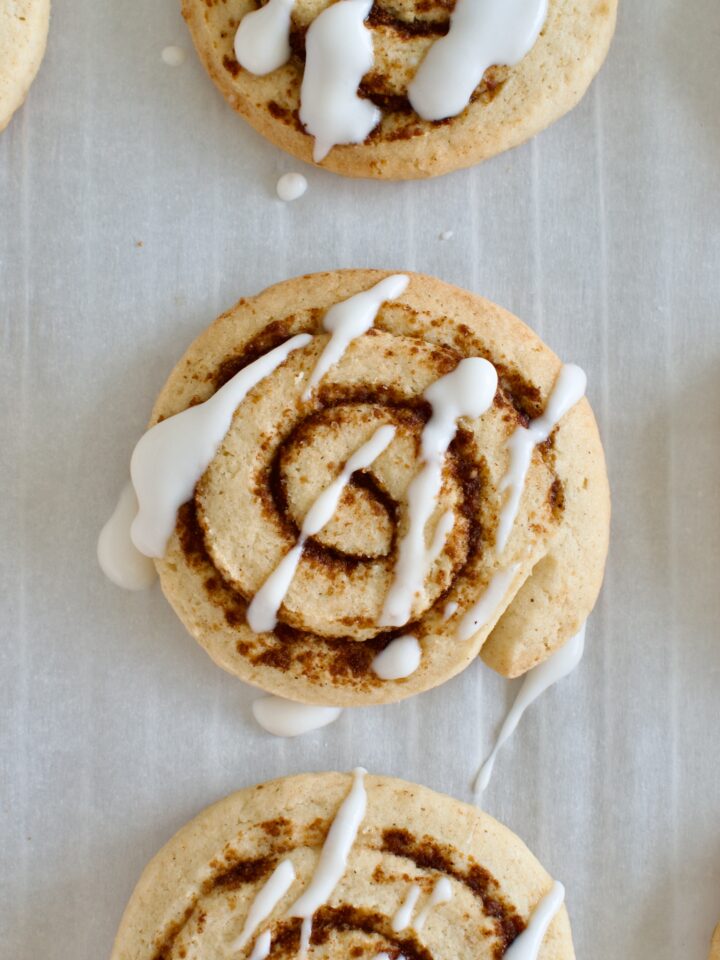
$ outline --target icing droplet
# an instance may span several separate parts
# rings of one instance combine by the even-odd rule
[[[441,904],[449,902],[452,898],[453,893],[449,879],[446,877],[441,877],[437,882],[426,904],[418,915],[413,924],[414,928],[418,933],[422,931],[429,915],[433,908]]]
[[[346,870],[348,857],[365,814],[367,803],[367,796],[363,780],[368,771],[357,767],[353,772],[353,785],[348,795],[341,805],[325,839],[315,871],[309,886],[288,911],[288,916],[306,919],[311,918],[319,907],[326,902],[333,892]]]
[[[419,116],[426,120],[438,121],[457,115],[464,110],[487,69],[494,65],[514,65],[520,62],[535,44],[547,16],[547,0],[457,0],[451,18],[449,33],[430,47],[408,89],[409,101]]]
[[[249,391],[281,365],[291,352],[308,344],[313,337],[301,333],[280,345],[244,368],[207,400],[159,423],[146,432],[135,447],[131,461],[131,476],[139,503],[139,510],[131,528],[131,538],[139,551],[149,557],[162,557],[175,527],[177,511],[181,505],[191,498],[196,484],[213,458],[231,424],[234,413]]]
[[[446,230],[440,233],[439,238],[442,241],[446,241],[451,239],[454,235],[454,231],[450,230]]]
[[[164,63],[169,66],[176,67],[182,65],[185,61],[186,57],[186,53],[183,48],[176,46],[166,46],[161,53],[161,57]]]
[[[335,721],[343,711],[339,707],[317,706],[290,701],[277,696],[266,696],[254,701],[252,705],[253,714],[258,724],[266,731],[276,736],[288,738],[302,735],[324,727]]]
[[[507,543],[516,518],[527,474],[535,446],[546,441],[559,421],[584,395],[587,381],[584,371],[576,365],[569,364],[562,367],[549,398],[543,415],[531,421],[527,428],[518,426],[505,444],[509,455],[509,466],[500,483],[499,492],[508,491],[507,499],[500,513],[496,541],[497,554],[502,553]]]
[[[307,132],[315,138],[313,159],[318,164],[336,144],[362,143],[381,119],[381,112],[369,100],[360,98],[357,91],[363,76],[372,68],[374,60],[372,34],[363,24],[372,6],[373,0],[339,0],[324,10],[311,24],[306,36],[306,60],[301,89],[300,119]]]
[[[408,677],[416,671],[421,661],[421,648],[417,639],[413,636],[408,634],[395,639],[379,654],[372,661],[372,669],[379,678],[386,680],[396,680]]]
[[[157,575],[153,561],[138,551],[130,537],[130,527],[138,511],[138,504],[132,484],[128,482],[123,489],[114,512],[102,529],[97,542],[97,557],[103,573],[116,585],[129,590],[140,590],[148,587],[156,580]]]
[[[305,194],[308,185],[306,179],[301,173],[291,172],[283,175],[277,180],[276,191],[279,199],[285,202],[291,202],[301,197]]]
[[[565,890],[563,884],[555,880],[550,891],[538,904],[533,911],[526,929],[516,938],[504,955],[504,960],[537,960],[544,939],[551,922],[563,903],[565,896]]]
[[[256,895],[251,905],[241,934],[233,942],[230,946],[231,951],[241,951],[250,940],[261,923],[269,916],[286,893],[295,879],[295,871],[292,862],[286,859],[280,862],[271,875]]]
[[[290,56],[290,42],[291,14],[295,0],[269,0],[266,4],[246,14],[241,21],[236,34],[234,43],[235,57],[240,65],[254,75],[262,76],[274,71],[287,62]]]
[[[475,796],[477,800],[490,782],[497,754],[503,745],[511,736],[517,727],[526,709],[551,686],[571,673],[579,664],[583,656],[585,637],[585,624],[582,629],[562,647],[546,660],[529,671],[525,677],[512,707],[504,721],[493,749],[478,772],[474,785]]]
[[[425,546],[425,528],[435,510],[442,483],[442,472],[447,450],[457,431],[457,420],[462,417],[478,418],[491,406],[497,387],[497,373],[492,364],[481,358],[474,357],[461,360],[454,370],[436,381],[425,390],[424,397],[432,406],[432,415],[421,434],[421,467],[409,484],[407,492],[408,516],[408,529],[399,544],[393,582],[386,597],[380,619],[380,626],[403,626],[410,618],[413,601],[422,594],[424,577],[428,567],[428,552]]]
[[[395,435],[396,429],[393,425],[384,425],[376,430],[372,437],[350,456],[339,475],[318,497],[307,512],[296,545],[286,554],[255,595],[248,608],[246,615],[248,624],[255,633],[267,632],[275,628],[279,609],[288,591],[300,561],[306,540],[320,532],[333,517],[343,492],[354,473],[367,468],[386,450]]]
[[[368,290],[357,294],[335,305],[328,310],[323,321],[323,327],[331,336],[313,370],[303,399],[309,399],[313,391],[331,367],[340,361],[351,342],[364,334],[373,326],[380,308],[384,302],[394,300],[403,294],[409,284],[409,277],[400,274],[387,277]]]
[[[519,564],[515,564],[508,568],[498,571],[494,574],[485,590],[478,600],[465,614],[458,625],[456,636],[459,641],[464,642],[468,640],[487,625],[494,618],[502,601],[508,592],[519,569]]]
[[[422,889],[418,885],[414,884],[409,888],[405,898],[393,917],[391,923],[393,932],[398,933],[407,928],[410,923],[414,909]]]

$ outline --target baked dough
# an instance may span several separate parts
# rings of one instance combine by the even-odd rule
[[[367,808],[349,855],[346,872],[324,905],[314,914],[308,960],[370,959],[383,952],[413,960],[498,960],[525,925],[533,909],[551,887],[551,878],[522,842],[506,828],[479,810],[414,784],[384,777],[366,776]],[[300,920],[287,917],[288,910],[311,880],[326,833],[351,787],[350,775],[326,772],[280,779],[238,792],[204,811],[170,840],[145,869],[122,919],[110,960],[245,960],[250,954],[255,936],[241,949],[229,949],[242,932],[251,902],[281,860],[291,860],[297,877],[256,934],[270,930],[273,943],[271,960],[298,956]],[[420,934],[411,927],[394,934],[390,922],[413,882],[421,888],[419,909],[440,877],[450,880],[452,898],[432,910]],[[562,906],[550,923],[538,960],[574,960],[568,913]]]
[[[469,105],[459,116],[435,123],[421,120],[407,103],[407,87],[430,44],[446,29],[453,4],[442,0],[377,0],[366,23],[372,28],[375,56],[373,70],[364,77],[361,92],[382,107],[384,119],[363,144],[333,147],[321,166],[343,175],[397,180],[430,177],[475,164],[528,140],[572,108],[580,100],[606,56],[615,27],[617,0],[549,0],[549,14],[537,43],[516,67],[490,67]],[[291,61],[266,76],[254,76],[237,64],[233,47],[235,34],[242,17],[260,5],[254,0],[182,0],[182,9],[198,52],[208,72],[231,106],[268,140],[300,159],[312,163],[312,138],[305,133],[298,118],[300,86],[303,72],[305,32],[313,20],[331,0],[296,0],[292,13]]]
[[[14,113],[23,103],[42,61],[45,51],[49,24],[50,0],[0,0],[0,132],[6,127]]]
[[[328,338],[321,323],[329,307],[377,284],[386,272],[358,270],[304,276],[278,285],[228,311],[194,342],[172,373],[154,408],[152,424],[205,400],[242,367],[295,334],[307,331],[315,336],[249,393],[189,503],[182,507],[164,558],[157,563],[163,590],[188,630],[221,667],[272,693],[307,703],[353,706],[396,701],[442,683],[465,668],[480,652],[487,663],[506,676],[518,676],[549,656],[579,629],[594,605],[600,587],[608,543],[609,497],[603,453],[592,411],[584,398],[564,416],[548,441],[535,449],[513,532],[500,559],[495,554],[494,537],[503,496],[498,489],[508,463],[505,442],[518,425],[542,412],[562,364],[522,321],[488,301],[427,276],[412,274],[405,294],[380,308],[373,329],[350,344],[340,363],[331,368],[310,400],[302,400],[305,382]],[[407,528],[406,491],[417,469],[419,437],[429,412],[422,391],[466,356],[489,357],[498,369],[500,386],[493,405],[479,420],[463,421],[445,462],[443,487],[433,522],[452,509],[456,522],[425,581],[425,598],[414,605],[411,623],[394,631],[378,627],[379,614],[393,576],[398,535]],[[275,631],[255,634],[246,623],[247,605],[295,541],[306,512],[354,451],[385,423],[396,426],[396,437],[382,456],[347,488],[331,522],[309,542],[280,611]],[[419,668],[405,680],[382,681],[371,670],[372,659],[396,637],[411,631],[423,650]],[[464,613],[480,598],[498,569],[518,565],[509,591],[484,627],[468,640],[458,641],[458,626]],[[457,604],[457,613],[447,618],[448,604]]]

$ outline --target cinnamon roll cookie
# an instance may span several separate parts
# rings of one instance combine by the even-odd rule
[[[572,108],[581,98],[605,58],[614,29],[618,0],[356,0],[182,0],[182,9],[202,61],[230,105],[272,142],[295,156],[348,176],[403,179],[429,177],[472,165],[527,140]]]
[[[396,701],[439,684],[461,671],[479,654],[505,676],[518,676],[550,656],[582,627],[600,589],[608,540],[609,496],[602,448],[580,368],[562,363],[522,322],[494,304],[429,277],[357,270],[299,277],[238,303],[195,341],[170,376],[155,405],[150,429],[137,445],[131,462],[132,485],[100,538],[100,560],[109,576],[125,586],[142,586],[154,557],[164,592],[189,631],[221,667],[272,693],[312,705],[349,706]]]
[[[49,24],[50,0],[0,0],[0,132],[6,127],[14,113],[23,103],[42,61],[45,51]]]
[[[573,960],[574,954],[562,884],[554,882],[517,836],[479,810],[405,781],[373,776],[358,768],[352,776],[332,773],[285,778],[240,791],[204,811],[164,846],[144,871],[122,919],[111,960],[259,960],[283,958],[385,960]]]

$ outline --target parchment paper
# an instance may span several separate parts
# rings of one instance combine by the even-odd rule
[[[471,171],[414,185],[350,182],[306,168],[310,187],[303,200],[284,206],[273,197],[276,178],[300,165],[265,142],[230,111],[199,65],[174,0],[57,0],[47,57],[27,104],[0,138],[0,448],[1,452],[0,655],[0,956],[9,960],[95,960],[107,957],[121,912],[145,862],[191,815],[235,788],[285,773],[363,765],[469,799],[470,776],[488,748],[515,688],[478,663],[449,685],[398,706],[347,712],[335,726],[295,742],[272,739],[253,726],[248,705],[257,694],[217,669],[185,632],[158,591],[130,595],[106,583],[95,562],[95,539],[126,477],[128,460],[159,386],[190,340],[236,298],[302,272],[355,265],[424,270],[492,298],[532,324],[564,358],[584,365],[609,458],[614,497],[613,546],[603,594],[588,629],[587,655],[579,670],[535,706],[498,762],[485,807],[521,835],[567,890],[579,959],[705,960],[711,929],[720,918],[720,503],[720,5],[717,0],[624,0],[614,47],[603,72],[579,108],[532,143]],[[189,51],[183,67],[166,67],[159,54],[170,43]]]

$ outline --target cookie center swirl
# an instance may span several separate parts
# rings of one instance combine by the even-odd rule
[[[304,400],[305,375],[324,346],[322,337],[267,379],[250,399],[253,414],[238,415],[197,491],[198,514],[209,553],[219,572],[249,603],[296,543],[308,512],[340,474],[351,457],[384,425],[395,429],[391,443],[367,467],[352,474],[328,522],[304,542],[302,555],[279,611],[279,621],[294,629],[329,638],[371,639],[383,631],[380,614],[393,577],[398,545],[408,525],[407,490],[417,471],[421,435],[431,412],[421,393],[458,362],[452,351],[374,330],[353,342],[313,395]],[[471,522],[459,446],[448,453],[442,474],[442,485],[425,535],[429,549],[443,517],[446,528],[427,576],[424,591],[412,608],[412,619],[420,617],[445,593],[468,557],[471,541]]]

